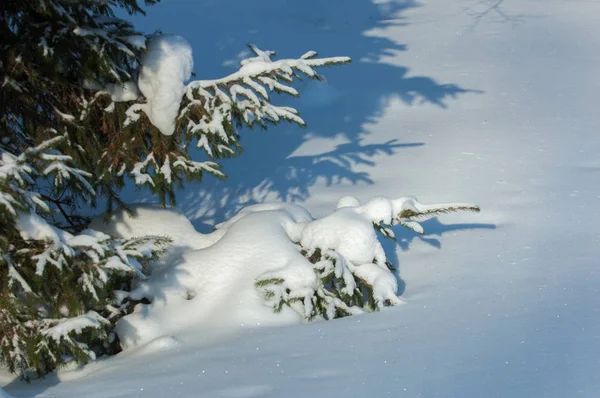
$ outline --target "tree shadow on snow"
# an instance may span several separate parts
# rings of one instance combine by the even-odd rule
[[[441,83],[430,77],[415,75],[406,67],[383,62],[382,58],[409,50],[404,44],[369,34],[375,29],[407,25],[403,12],[420,6],[415,0],[392,0],[378,5],[366,0],[349,1],[345,0],[265,0],[250,2],[235,0],[204,0],[195,2],[175,1],[161,3],[148,9],[148,16],[134,21],[141,30],[151,32],[157,29],[184,36],[194,48],[196,78],[207,79],[223,76],[235,71],[240,59],[247,56],[246,43],[251,42],[264,49],[278,50],[278,57],[296,57],[311,49],[318,51],[321,56],[347,55],[353,59],[352,64],[320,71],[329,80],[325,82],[301,81],[295,85],[300,93],[300,99],[273,95],[273,103],[296,107],[309,126],[305,129],[283,124],[266,131],[241,131],[241,142],[245,150],[242,156],[223,162],[229,180],[221,181],[208,176],[201,185],[188,184],[177,194],[178,206],[201,232],[206,232],[216,223],[224,220],[246,205],[267,200],[302,201],[310,197],[310,189],[318,180],[330,184],[370,184],[374,182],[365,168],[375,167],[378,156],[393,156],[401,151],[418,150],[423,143],[409,143],[396,140],[366,144],[363,140],[368,133],[364,128],[365,124],[377,121],[390,99],[399,98],[406,104],[430,103],[445,109],[450,98],[472,91],[453,84]],[[303,145],[319,139],[324,140],[324,147],[305,153],[294,154]],[[140,202],[140,195],[131,193],[125,198]],[[154,201],[148,194],[143,200]]]

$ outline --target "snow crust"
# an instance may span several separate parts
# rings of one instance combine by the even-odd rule
[[[181,101],[186,89],[184,84],[191,76],[193,65],[192,48],[183,37],[174,35],[156,35],[146,41],[147,50],[142,60],[138,82],[139,89],[147,101],[143,109],[150,120],[164,135],[173,135],[175,127],[175,122]]]

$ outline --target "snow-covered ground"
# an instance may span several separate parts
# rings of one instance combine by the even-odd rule
[[[187,187],[178,195],[179,208],[200,232],[207,232],[248,203],[278,200],[300,203],[316,217],[331,213],[340,197],[353,194],[363,202],[378,194],[394,197],[412,193],[425,202],[469,201],[481,205],[482,213],[449,215],[424,222],[425,237],[398,229],[399,245],[386,244],[387,255],[399,265],[403,305],[339,320],[279,326],[224,328],[209,336],[192,328],[180,329],[149,344],[74,371],[63,371],[27,385],[2,375],[3,389],[17,397],[280,397],[394,396],[411,397],[597,397],[600,390],[600,232],[598,210],[600,203],[600,74],[600,2],[579,0],[350,1],[346,0],[168,1],[150,8],[147,17],[135,22],[148,33],[158,28],[187,38],[194,51],[195,73],[202,79],[216,78],[233,71],[247,42],[278,51],[278,56],[295,56],[313,48],[323,56],[351,55],[354,63],[324,71],[327,83],[302,82],[298,87],[302,97],[291,100],[309,126],[303,129],[282,125],[267,132],[242,132],[245,154],[224,164],[230,180],[207,179],[201,186]],[[151,201],[151,197],[132,192],[129,201]]]

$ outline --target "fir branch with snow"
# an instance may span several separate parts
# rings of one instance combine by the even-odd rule
[[[384,237],[395,239],[391,226],[400,225],[423,235],[423,228],[413,218],[424,218],[455,211],[479,211],[479,206],[463,203],[423,204],[413,197],[403,197],[396,199],[377,197],[363,204],[353,197],[345,197],[339,200],[337,210],[328,216],[300,225],[290,233],[290,238],[296,242],[300,251],[309,263],[293,262],[283,269],[267,272],[257,278],[256,287],[277,313],[285,306],[292,308],[309,322],[317,317],[329,319],[379,310],[384,307],[398,305],[401,301],[397,294],[398,286],[392,265],[387,258],[375,231],[381,232]]]
[[[257,125],[263,128],[285,121],[304,126],[305,122],[295,108],[272,105],[269,93],[275,92],[298,96],[298,92],[291,85],[295,78],[299,78],[303,75],[312,79],[323,80],[314,68],[349,63],[351,58],[344,57],[316,58],[317,52],[310,51],[296,59],[271,60],[275,52],[261,50],[253,44],[249,46],[255,56],[241,61],[240,70],[221,79],[192,81],[185,84],[191,77],[193,66],[192,49],[182,37],[170,35],[155,35],[148,40],[147,47],[139,69],[138,85],[141,96],[139,101],[127,108],[123,127],[127,128],[141,124],[146,120],[162,134],[152,136],[166,144],[167,148],[154,146],[133,165],[130,174],[138,186],[147,186],[160,197],[163,204],[167,196],[173,203],[174,197],[172,189],[175,182],[190,181],[201,181],[205,172],[220,178],[225,178],[218,160],[234,156],[240,152],[239,129],[243,127],[252,128]],[[197,161],[189,158],[189,148],[195,147],[202,150],[209,159],[205,161]],[[106,152],[107,159],[112,156]]]
[[[58,135],[67,135],[66,143],[62,150],[87,177],[90,184],[109,212],[124,205],[118,195],[128,179],[157,195],[161,204],[175,203],[174,189],[189,181],[200,182],[207,173],[220,178],[226,177],[218,161],[238,154],[241,149],[238,132],[239,127],[265,126],[285,121],[305,125],[296,109],[271,104],[269,93],[276,92],[299,95],[290,83],[301,75],[321,80],[316,68],[350,62],[348,57],[317,58],[313,50],[296,59],[272,60],[274,53],[249,46],[256,56],[242,61],[239,71],[221,79],[189,81],[193,71],[192,47],[180,36],[159,34],[143,36],[127,21],[117,16],[117,7],[132,13],[144,13],[137,0],[94,1],[44,0],[29,2],[10,0],[4,5],[0,28],[3,39],[0,55],[0,79],[3,83],[0,93],[0,125],[2,149],[17,156],[25,150]],[[78,207],[86,198],[67,189],[61,192],[53,191],[46,195],[52,207],[61,211],[67,222],[83,224]],[[195,147],[202,149],[206,156],[193,159],[189,150]],[[57,178],[70,171],[62,169]],[[145,4],[154,4],[155,0],[146,0]]]
[[[149,236],[128,240],[116,239],[97,231],[86,229],[73,234],[52,222],[53,218],[52,209],[46,200],[47,196],[36,191],[40,185],[49,186],[51,190],[78,192],[84,198],[92,198],[95,192],[88,180],[90,174],[75,167],[71,156],[65,155],[58,149],[68,140],[67,134],[55,136],[34,147],[25,148],[18,156],[4,150],[0,159],[0,266],[0,361],[26,380],[29,372],[34,371],[42,375],[71,360],[83,362],[106,350],[90,347],[95,344],[102,348],[115,321],[130,309],[114,291],[129,290],[134,280],[146,278],[149,263],[162,253],[169,242],[169,238]]]

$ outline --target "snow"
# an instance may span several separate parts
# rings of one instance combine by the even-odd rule
[[[129,294],[137,300],[145,297],[151,300],[152,304],[139,304],[133,313],[117,322],[116,331],[125,350],[136,349],[167,335],[179,340],[184,331],[193,330],[200,334],[203,341],[209,341],[225,330],[262,325],[273,325],[302,322],[303,318],[312,318],[312,297],[319,289],[320,283],[311,263],[301,254],[296,242],[309,252],[320,249],[335,261],[335,274],[344,279],[346,294],[353,295],[355,286],[352,270],[374,288],[374,296],[381,306],[386,302],[400,304],[396,294],[398,286],[394,275],[385,266],[385,254],[375,234],[371,220],[365,218],[353,208],[338,209],[329,216],[315,221],[301,206],[287,204],[261,204],[248,207],[210,234],[201,234],[195,231],[188,219],[174,211],[144,206],[134,206],[135,219],[124,212],[114,214],[107,224],[103,224],[100,217],[91,224],[92,228],[125,238],[160,232],[173,238],[173,246],[164,263],[169,265],[156,267],[151,277]],[[287,300],[294,297],[302,297],[305,307],[283,308],[282,313],[275,313],[271,307],[283,298]],[[255,287],[255,282],[274,278],[281,279],[284,283],[261,290]],[[335,306],[342,306],[352,313],[362,313],[361,308],[349,308],[340,301],[330,301],[332,319]],[[273,300],[264,301],[261,292],[274,291]],[[323,269],[334,265],[325,260],[314,266]],[[381,265],[370,264],[375,258]],[[110,260],[105,266],[112,267]]]
[[[352,208],[342,208],[327,216],[306,225],[301,233],[300,240],[302,246],[307,249],[312,250],[319,248],[326,250],[332,249],[338,252],[351,261],[359,264],[368,263],[376,259],[382,265],[385,261],[381,259],[386,255],[378,240],[371,221],[359,215]]]
[[[108,322],[94,311],[90,311],[83,315],[71,318],[67,318],[60,320],[58,324],[44,331],[44,334],[50,338],[58,342],[72,332],[78,333],[87,328],[100,328],[102,323]]]
[[[132,207],[133,215],[121,210],[114,212],[106,223],[103,216],[95,218],[90,225],[90,229],[96,231],[113,236],[118,236],[127,239],[145,235],[164,236],[170,236],[177,244],[196,249],[205,247],[202,236],[194,228],[188,219],[175,209],[170,210],[164,209],[154,205],[137,205]]]
[[[146,37],[141,35],[133,35],[125,38],[127,42],[128,43],[133,46],[139,49],[145,49],[146,47]]]
[[[49,224],[42,218],[38,215],[34,213],[27,213],[25,214],[20,214],[17,220],[17,227],[23,240],[50,240],[57,244],[69,240],[73,236],[67,232],[54,227]]]
[[[293,259],[304,259],[287,236],[282,224],[294,222],[284,210],[274,210],[269,212],[259,212],[260,218],[252,213],[208,235],[204,235],[188,230],[191,226],[185,217],[170,217],[165,233],[172,231],[182,239],[174,238],[174,246],[195,245],[198,249],[184,251],[182,258],[171,267],[154,272],[147,284],[142,285],[131,295],[148,297],[154,302],[150,305],[138,305],[135,312],[119,322],[116,329],[123,346],[129,350],[166,335],[179,336],[184,330],[195,330],[201,337],[198,341],[204,341],[222,333],[223,328],[230,328],[241,325],[276,324],[299,320],[292,314],[274,314],[272,308],[264,303],[254,285],[255,278],[263,272],[281,267]],[[159,226],[153,215],[164,217],[159,210],[140,209],[137,220],[132,221],[138,226],[149,224]],[[130,224],[127,228],[133,235],[141,232]],[[235,286],[230,291],[226,286]],[[203,248],[208,242],[212,245]]]
[[[226,163],[228,181],[206,181],[178,193],[179,209],[146,229],[189,236],[189,246],[198,236],[201,248],[212,234],[194,235],[190,224],[176,221],[183,212],[199,230],[208,231],[249,203],[277,200],[298,201],[316,217],[327,216],[342,196],[358,197],[341,201],[347,212],[373,196],[413,193],[426,202],[464,200],[480,204],[483,212],[440,216],[423,222],[424,236],[398,227],[393,229],[399,242],[382,245],[399,270],[399,291],[405,304],[377,312],[326,322],[245,328],[216,327],[230,314],[215,310],[215,329],[210,334],[190,328],[180,334],[178,325],[147,345],[89,365],[80,370],[63,371],[27,385],[3,376],[4,389],[18,397],[155,397],[310,396],[489,397],[596,397],[600,386],[600,326],[597,303],[599,282],[598,163],[599,89],[600,5],[596,2],[562,0],[446,1],[408,2],[288,1],[241,2],[224,0],[191,6],[189,2],[165,2],[149,10],[148,21],[140,20],[140,27],[151,32],[158,26],[189,38],[193,48],[211,56],[203,60],[202,76],[223,76],[230,72],[220,65],[228,57],[233,58],[248,40],[294,55],[312,47],[325,54],[349,54],[354,63],[327,71],[328,83],[340,96],[324,98],[310,81],[296,86],[301,96],[289,102],[299,109],[308,126],[305,130],[287,126],[254,135],[244,142],[245,154]],[[270,253],[246,253],[233,242],[233,235],[260,238],[271,229],[244,228],[244,218],[228,227],[232,242],[220,241],[227,256],[213,266],[218,268],[232,257],[263,261]],[[249,299],[251,288],[226,298],[228,307]],[[273,321],[296,322],[299,316],[288,311]],[[179,298],[195,319],[194,307],[200,291],[192,301]],[[271,204],[266,213],[275,222],[281,214]],[[132,192],[130,202],[153,198]],[[227,295],[214,285],[214,297]]]
[[[175,127],[175,120],[178,113],[181,100],[185,92],[184,83],[192,76],[193,64],[192,49],[189,44],[183,37],[175,35],[157,35],[146,41],[147,49],[142,61],[138,81],[139,89],[148,102],[143,109],[150,120],[164,135],[173,135]]]
[[[140,95],[140,91],[136,82],[123,82],[125,83],[113,84],[106,84],[105,90],[110,94],[112,101],[117,102],[123,102],[134,101],[138,99]]]

